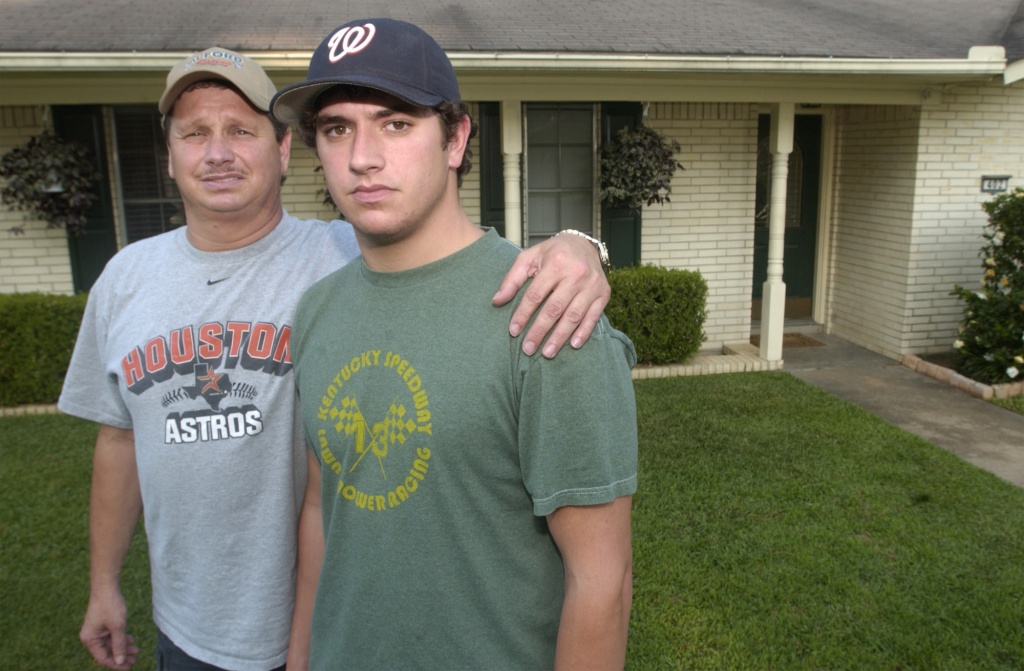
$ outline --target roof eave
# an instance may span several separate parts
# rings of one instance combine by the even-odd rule
[[[449,52],[450,59],[457,71],[584,72],[627,72],[631,71],[697,73],[735,72],[770,74],[893,75],[917,76],[988,77],[1003,75],[1007,70],[1003,47],[973,47],[967,59],[901,59],[764,56],[706,56],[642,54],[537,52]],[[0,52],[0,72],[38,73],[57,72],[166,72],[178,61],[190,54],[183,52],[83,52],[76,53]],[[296,73],[306,71],[312,52],[248,52],[269,71]]]

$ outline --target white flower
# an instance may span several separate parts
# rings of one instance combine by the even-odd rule
[[[985,260],[985,265],[988,266],[995,266],[996,263],[994,258],[990,257]]]
[[[982,300],[987,300],[987,295],[982,292],[975,292],[977,297]]]
[[[1016,378],[1019,374],[1019,370],[1015,367],[1012,366],[1006,369],[1006,373],[1009,378],[1012,379]]]
[[[954,350],[955,349],[960,349],[964,346],[964,342],[962,340],[958,339],[953,343]]]
[[[993,236],[993,241],[998,244],[1002,244],[1006,234],[1002,231],[997,231]]]

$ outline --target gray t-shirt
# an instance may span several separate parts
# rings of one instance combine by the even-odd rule
[[[266,671],[285,662],[294,595],[296,526],[306,475],[305,454],[297,421],[290,343],[294,309],[304,289],[359,254],[351,227],[344,222],[301,221],[287,214],[270,234],[244,249],[212,253],[195,250],[180,229],[130,245],[113,257],[92,290],[59,404],[63,412],[116,427],[133,429],[150,555],[154,621],[179,647],[200,660],[238,671]]]

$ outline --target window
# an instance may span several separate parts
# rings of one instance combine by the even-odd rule
[[[173,181],[168,175],[168,155],[160,124],[161,116],[152,106],[140,107],[114,107],[114,119],[119,176],[120,180],[124,220],[126,229],[125,242],[130,243],[179,227],[185,223],[179,193]]]
[[[595,160],[594,137],[594,108],[590,105],[528,105],[526,113],[526,229],[524,236],[526,247],[538,243],[565,229],[576,229],[594,235],[594,168]]]

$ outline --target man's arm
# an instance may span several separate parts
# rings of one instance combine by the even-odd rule
[[[538,348],[543,338],[548,337],[542,352],[545,357],[552,358],[570,338],[572,347],[578,348],[590,337],[611,295],[611,290],[595,247],[585,239],[575,235],[557,235],[520,253],[515,263],[503,280],[493,302],[497,305],[502,305],[513,299],[528,278],[534,278],[510,322],[510,334],[518,336],[543,302],[543,307],[524,338],[523,351],[531,356]]]
[[[142,503],[136,463],[133,431],[101,424],[95,447],[90,502],[90,594],[88,607],[80,633],[80,639],[98,663],[111,669],[128,669],[135,663],[138,651],[133,638],[126,633],[127,608],[119,584],[120,573],[142,510]]]
[[[632,557],[630,523],[631,497],[626,495],[606,504],[591,506],[571,506],[560,508],[547,517],[548,526],[562,555],[565,568],[565,595],[558,632],[554,671],[577,670],[621,670],[624,666],[632,593]]]
[[[298,559],[296,593],[287,663],[287,671],[303,671],[308,670],[312,614],[318,581],[323,559],[324,549],[320,487],[321,483],[321,467],[313,453],[308,451],[308,477],[303,504],[300,512],[298,534]]]

